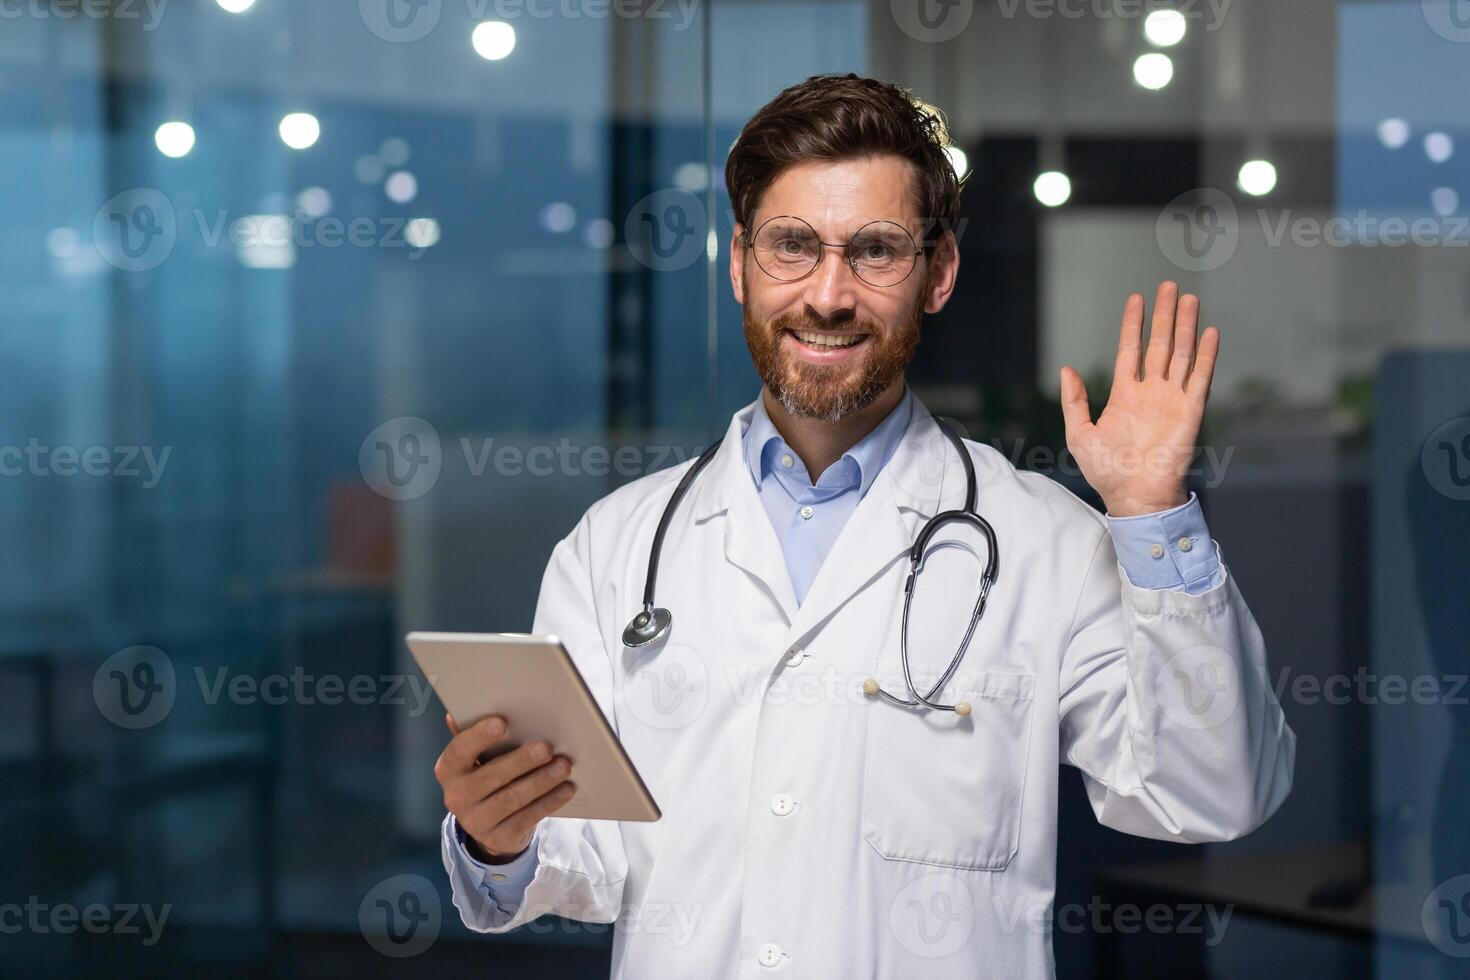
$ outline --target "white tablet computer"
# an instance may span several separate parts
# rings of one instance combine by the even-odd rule
[[[406,639],[410,651],[461,731],[490,715],[499,715],[507,720],[510,736],[495,749],[493,755],[541,738],[571,761],[575,795],[555,816],[632,821],[657,821],[662,814],[559,638],[550,635],[411,632]]]

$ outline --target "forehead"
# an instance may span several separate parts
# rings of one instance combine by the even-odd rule
[[[786,214],[803,218],[824,234],[850,232],[866,222],[878,219],[894,220],[907,225],[918,219],[915,197],[916,167],[899,156],[883,155],[836,161],[812,161],[795,165],[784,170],[764,193],[753,221],[757,225],[772,216]]]

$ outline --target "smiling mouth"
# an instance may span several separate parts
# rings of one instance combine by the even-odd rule
[[[836,334],[802,330],[790,330],[791,335],[802,344],[808,347],[821,350],[846,348],[857,344],[866,338],[866,334]]]

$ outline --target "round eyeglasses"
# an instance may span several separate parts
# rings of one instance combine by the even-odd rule
[[[785,282],[795,282],[809,276],[820,264],[825,246],[844,249],[846,261],[860,280],[872,286],[883,288],[899,285],[911,274],[923,249],[917,247],[913,238],[903,226],[888,220],[872,221],[858,229],[847,243],[824,243],[810,224],[796,216],[780,215],[766,220],[752,236],[747,236],[745,246],[752,250],[758,266],[773,279]]]

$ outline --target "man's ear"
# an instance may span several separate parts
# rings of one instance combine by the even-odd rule
[[[732,231],[730,243],[730,254],[729,269],[733,294],[737,302],[743,306],[745,302],[744,291],[744,265],[746,253],[744,245],[745,226],[737,221]]]
[[[924,302],[924,312],[931,314],[939,313],[947,303],[956,285],[960,258],[957,240],[951,229],[945,229],[927,260],[929,265]]]

